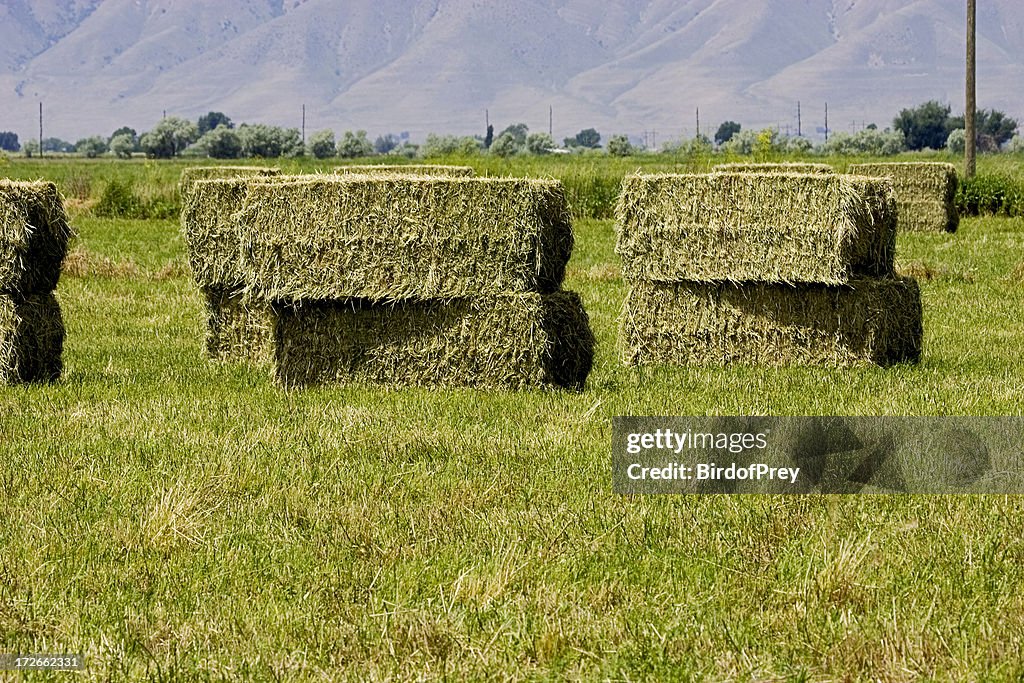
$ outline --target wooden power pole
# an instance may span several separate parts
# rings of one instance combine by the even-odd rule
[[[965,178],[971,178],[975,175],[976,167],[976,123],[975,119],[976,109],[976,0],[967,0],[966,79],[965,126]]]

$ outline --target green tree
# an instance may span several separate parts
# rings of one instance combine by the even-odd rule
[[[722,123],[717,130],[714,137],[715,144],[722,145],[731,140],[733,136],[741,131],[741,125],[734,121],[729,120]]]
[[[75,151],[75,146],[71,143],[58,137],[49,137],[42,140],[42,151],[47,152],[70,153]]]
[[[996,152],[1007,142],[1012,138],[1018,127],[1018,121],[1009,117],[1003,112],[994,110],[977,110],[975,117],[976,143],[979,150],[985,152]],[[949,124],[951,130],[965,129],[965,117],[961,115],[950,119]]]
[[[198,152],[212,158],[223,159],[233,159],[241,156],[243,149],[242,143],[238,134],[223,124],[213,129],[208,131],[196,142],[194,146]]]
[[[108,148],[106,140],[99,136],[92,136],[82,139],[76,142],[75,147],[76,152],[88,158],[95,158],[107,152]]]
[[[550,135],[546,133],[532,133],[527,136],[526,143],[526,148],[531,154],[538,155],[542,155],[550,153],[555,146],[554,141]]]
[[[178,117],[167,117],[162,120],[150,131],[142,135],[140,139],[140,147],[147,156],[153,158],[171,158],[178,155],[189,145],[195,142],[199,136],[197,126],[189,121]]]
[[[337,145],[337,155],[342,158],[356,158],[372,156],[374,152],[373,144],[369,141],[365,130],[359,130],[354,133],[346,130]]]
[[[933,100],[914,108],[902,110],[894,120],[893,127],[903,134],[907,148],[911,150],[918,150],[926,148],[941,149],[944,145],[949,133],[952,128],[950,117],[950,107]]]
[[[384,136],[378,136],[374,142],[374,150],[376,154],[382,155],[387,154],[399,146],[399,140],[394,135],[389,133]]]
[[[517,123],[509,126],[500,133],[498,137],[507,133],[511,135],[519,147],[525,147],[528,133],[528,126],[524,123]]]
[[[321,159],[335,156],[337,150],[334,132],[330,130],[322,130],[312,134],[308,142],[308,147],[309,153],[317,159]]]
[[[283,156],[299,156],[304,152],[299,131],[293,128],[288,129],[262,124],[242,124],[236,130],[242,146],[242,154],[248,157],[275,158]]]
[[[108,140],[112,141],[114,137],[124,134],[129,135],[132,141],[134,147],[138,145],[138,135],[136,130],[127,126],[122,126],[113,132]]]
[[[118,158],[126,159],[131,158],[132,154],[136,146],[134,136],[126,132],[114,134],[111,139],[109,145],[110,151],[114,153]]]
[[[486,128],[486,133],[483,145],[485,149],[489,149],[493,143],[494,139],[494,128],[492,124],[488,124]]]
[[[234,125],[230,118],[221,112],[211,112],[199,117],[197,124],[198,131],[200,136],[218,127],[223,126],[229,129],[233,129]]]
[[[609,140],[607,146],[608,153],[613,156],[625,157],[634,153],[634,149],[626,135],[614,135]]]
[[[31,139],[24,144],[22,150],[26,157],[30,158],[34,155],[38,155],[40,151],[38,140],[34,139]]]
[[[490,147],[489,152],[503,158],[507,158],[515,155],[519,153],[521,149],[520,143],[518,143],[514,134],[506,131],[497,137]]]
[[[20,151],[21,147],[16,133],[8,131],[0,132],[0,150],[15,152]]]
[[[966,133],[964,129],[960,128],[956,128],[950,132],[945,145],[949,152],[959,155],[965,153],[966,141]]]
[[[566,138],[564,142],[566,147],[573,147],[596,148],[600,146],[600,134],[593,127],[579,131],[574,138]]]

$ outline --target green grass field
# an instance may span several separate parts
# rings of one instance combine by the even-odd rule
[[[624,293],[610,220],[580,219],[565,287],[581,292],[599,343],[594,370],[583,393],[328,387],[288,393],[273,386],[265,369],[204,361],[202,298],[190,280],[176,221],[99,218],[76,208],[73,222],[78,231],[58,292],[67,327],[64,379],[51,386],[0,387],[0,652],[81,652],[87,657],[87,678],[100,680],[569,679],[654,680],[1021,680],[1024,670],[1024,499],[1012,496],[617,496],[611,492],[611,418],[616,415],[1019,415],[1024,403],[1024,218],[964,218],[958,233],[900,235],[898,263],[921,280],[925,311],[925,349],[922,364],[889,369],[627,368],[618,362],[615,331]],[[78,201],[98,196],[104,173],[136,173],[140,189],[153,177],[170,188],[181,164],[97,164],[33,160],[0,166],[0,175],[55,178]]]

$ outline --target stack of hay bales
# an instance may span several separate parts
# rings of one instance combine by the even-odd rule
[[[952,164],[937,162],[895,162],[888,163],[854,164],[849,167],[849,173],[867,176],[892,178],[898,210],[898,226],[901,231],[955,232],[959,224],[959,216],[954,205],[958,182],[956,170]]]
[[[734,362],[778,365],[801,364],[847,365],[869,363],[885,365],[919,358],[923,321],[917,281],[894,276],[895,206],[889,181],[833,174],[715,173],[707,175],[637,175],[625,178],[617,206],[617,252],[623,260],[623,276],[629,286],[620,333],[624,363],[721,364]]]
[[[391,384],[441,384],[516,388],[547,385],[581,387],[590,370],[594,341],[579,296],[560,288],[573,243],[563,188],[555,181],[379,174],[341,174],[330,176],[297,176],[274,179],[214,180],[196,183],[182,215],[194,275],[201,287],[213,282],[229,283],[251,322],[254,309],[264,314],[265,350],[272,359],[276,379],[287,387],[329,381],[370,381]]]
[[[60,195],[54,183],[0,180],[0,384],[33,381],[52,381],[61,375],[64,330],[60,308],[53,292],[57,286],[70,232]]]

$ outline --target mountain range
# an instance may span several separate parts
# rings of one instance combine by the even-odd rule
[[[122,124],[146,131],[166,113],[193,119],[209,111],[223,111],[234,120],[300,127],[304,104],[306,131],[365,129],[372,136],[405,131],[418,140],[429,132],[483,135],[486,116],[497,130],[520,120],[536,131],[552,130],[557,140],[591,126],[606,136],[621,132],[656,143],[695,134],[699,116],[701,132],[710,133],[727,118],[749,127],[777,126],[787,132],[819,137],[827,102],[830,130],[851,130],[873,122],[885,128],[901,109],[935,98],[963,111],[965,0],[1,0],[0,5],[0,130],[15,130],[24,141],[37,136],[39,101],[44,102],[45,134],[72,140],[91,134],[108,135]],[[1024,120],[1024,1],[982,0],[978,10],[978,103]]]

